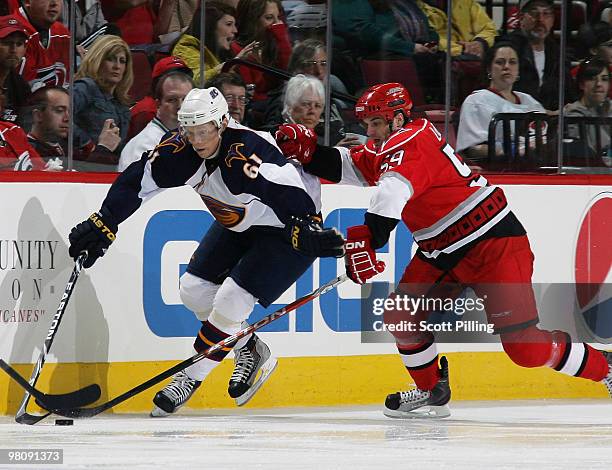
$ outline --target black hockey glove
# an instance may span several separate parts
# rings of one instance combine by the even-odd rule
[[[88,255],[83,265],[84,269],[92,266],[99,257],[103,256],[108,248],[115,239],[118,228],[111,215],[100,211],[92,214],[88,219],[73,227],[69,235],[70,246],[69,249],[69,255],[75,260],[82,251],[87,251]]]
[[[323,228],[321,225],[321,219],[314,216],[310,216],[306,219],[304,219],[292,216],[289,222],[285,227],[285,232],[289,239],[294,249],[308,256],[319,257],[334,257],[338,258],[344,256],[344,239],[341,233],[335,228]]]

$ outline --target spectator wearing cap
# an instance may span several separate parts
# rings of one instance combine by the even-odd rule
[[[121,153],[117,171],[121,172],[133,162],[139,160],[144,153],[154,149],[165,134],[179,126],[177,114],[185,97],[194,86],[192,78],[183,72],[174,70],[163,75],[157,83],[154,96],[157,107],[156,115],[147,125],[144,129],[127,143]]]
[[[18,11],[28,35],[26,46],[25,59],[19,70],[24,79],[28,81],[33,91],[42,86],[49,85],[68,86],[69,80],[68,74],[69,64],[70,32],[58,19],[61,15],[63,5],[61,0],[23,0],[23,6]]]
[[[155,116],[157,111],[157,104],[154,97],[158,82],[166,74],[175,71],[180,71],[192,77],[192,71],[182,59],[175,56],[170,56],[161,59],[155,64],[152,73],[152,85],[150,93],[135,104],[130,110],[130,123],[128,133],[128,140],[140,133]]]
[[[565,111],[568,116],[575,116],[605,118],[612,117],[612,103],[608,97],[611,77],[608,62],[599,57],[582,61],[579,66],[576,78],[580,94],[580,99],[565,106]],[[579,127],[576,123],[568,126],[569,137],[580,138],[579,145],[588,147],[587,152],[594,157],[598,148],[601,154],[601,149],[607,149],[610,145],[609,125],[599,125],[600,143],[597,142],[597,125],[590,125],[586,126],[587,131],[586,136],[580,136]]]
[[[554,0],[521,0],[519,6],[520,28],[509,34],[505,39],[511,41],[519,53],[519,78],[515,85],[514,89],[528,94],[537,100],[548,110],[555,110],[559,109],[558,97],[559,93],[559,70],[561,65],[559,61],[559,46],[551,34],[555,19]],[[566,72],[565,89],[566,101],[573,99],[574,95],[572,91],[569,70],[569,63],[563,63]]]
[[[5,95],[4,112],[0,115],[0,119],[9,122],[21,122],[19,119],[19,113],[22,107],[26,105],[27,100],[30,93],[30,86],[16,70],[25,55],[27,34],[23,26],[16,15],[0,16],[0,87],[5,90]]]
[[[213,1],[205,3],[204,76],[205,81],[209,80],[221,71],[225,61],[233,57],[230,47],[237,34],[236,23],[236,12],[234,8],[221,2]],[[181,35],[172,48],[172,54],[183,59],[193,72],[194,81],[198,86],[201,82],[200,75],[200,66],[201,62],[200,53],[201,32],[200,23],[200,9],[198,8],[188,29]],[[243,52],[239,52],[235,57],[245,57],[253,50],[254,44],[249,44]]]

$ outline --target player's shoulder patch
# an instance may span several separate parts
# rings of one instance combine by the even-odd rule
[[[248,160],[247,156],[244,154],[245,148],[245,144],[242,142],[236,142],[231,144],[224,159],[226,167],[231,168],[233,163],[237,161],[238,163],[243,162],[247,162]]]
[[[187,146],[187,141],[177,130],[173,130],[166,133],[162,138],[160,142],[156,147],[156,152],[161,155],[170,155],[177,154],[184,150]]]

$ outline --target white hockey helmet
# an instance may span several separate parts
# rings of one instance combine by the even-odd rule
[[[228,105],[222,93],[215,87],[200,89],[195,87],[186,95],[178,112],[178,118],[179,122],[182,127],[199,125],[212,122],[220,129],[223,120],[228,114]]]

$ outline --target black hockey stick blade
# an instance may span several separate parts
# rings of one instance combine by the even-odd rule
[[[107,402],[91,408],[81,408],[76,404],[71,407],[64,407],[65,409],[54,409],[53,413],[70,418],[83,418],[92,417],[105,411],[127,400],[191,365],[209,356],[223,348],[230,346],[240,339],[255,331],[260,329],[279,318],[324,294],[348,279],[348,275],[344,274],[333,279],[315,290],[280,309],[266,316],[254,324],[243,329],[203,351],[183,361]]]
[[[81,389],[63,394],[46,394],[33,387],[14,369],[0,358],[0,367],[14,380],[31,395],[35,397],[37,403],[42,407],[48,411],[65,408],[88,405],[98,400],[101,395],[101,390],[98,384],[91,384]]]
[[[20,415],[15,415],[15,421],[20,424],[32,425],[36,424],[45,418],[52,414],[48,412],[42,415],[36,415],[30,414],[26,412]]]

